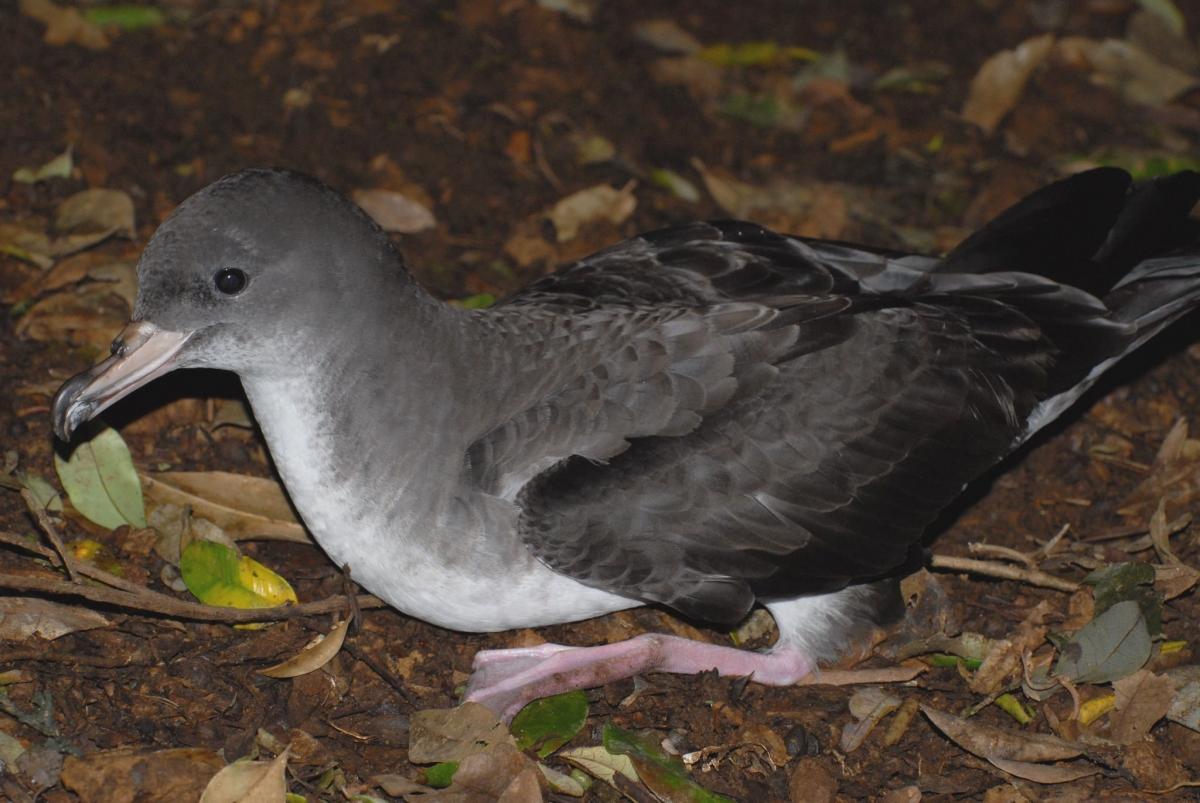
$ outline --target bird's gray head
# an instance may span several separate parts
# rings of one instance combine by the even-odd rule
[[[177,368],[202,367],[230,369],[244,375],[302,362],[307,339],[333,336],[355,326],[366,308],[395,300],[385,297],[411,287],[398,255],[384,233],[357,206],[316,180],[295,173],[255,169],[228,175],[189,198],[159,227],[142,254],[137,267],[139,288],[132,321],[113,343],[113,357],[68,381],[56,396],[53,408],[55,430],[62,439],[110,404],[154,378]]]

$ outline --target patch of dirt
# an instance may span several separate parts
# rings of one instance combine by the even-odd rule
[[[637,209],[623,222],[590,224],[579,236],[580,254],[668,222],[729,216],[695,169],[699,163],[762,189],[775,180],[823,188],[811,206],[779,211],[800,228],[818,216],[842,238],[902,249],[946,250],[982,220],[1073,162],[1114,154],[1181,159],[1196,152],[1200,110],[1191,96],[1154,108],[1138,105],[1057,61],[1037,71],[998,133],[988,137],[958,114],[983,60],[1052,27],[1058,37],[1122,37],[1136,4],[1119,2],[833,3],[599,0],[589,23],[526,0],[433,2],[279,0],[246,4],[180,0],[163,5],[167,20],[148,29],[113,32],[104,51],[43,42],[44,26],[10,5],[0,7],[0,73],[7,77],[0,112],[0,222],[26,224],[88,186],[121,189],[135,201],[138,238],[95,246],[106,259],[131,261],[162,218],[192,192],[234,169],[269,164],[309,172],[341,190],[378,187],[418,194],[437,218],[436,228],[398,238],[415,276],[442,298],[504,294],[552,267],[544,261],[515,259],[504,250],[515,229],[576,189],[636,181]],[[454,705],[477,650],[542,640],[587,644],[686,626],[651,608],[530,633],[471,635],[447,632],[386,609],[368,610],[344,650],[324,670],[282,682],[255,671],[291,656],[331,621],[316,616],[252,631],[98,607],[113,626],[42,641],[0,641],[0,671],[21,670],[24,681],[7,685],[0,729],[30,747],[54,741],[76,756],[119,747],[218,749],[228,761],[261,749],[263,730],[293,745],[292,790],[316,801],[384,772],[423,777],[406,759],[409,717],[416,710]],[[597,745],[603,723],[658,731],[683,752],[730,743],[747,724],[767,726],[785,740],[792,758],[783,766],[729,758],[694,774],[703,785],[743,801],[797,800],[790,778],[822,767],[839,799],[1044,799],[1053,788],[1020,780],[1001,797],[1012,777],[952,744],[919,715],[892,745],[875,732],[852,754],[839,749],[851,690],[819,687],[769,688],[724,678],[659,676],[593,690],[590,722],[571,744]],[[973,541],[1031,552],[1066,525],[1078,540],[1131,524],[1117,512],[1179,417],[1200,425],[1200,356],[1194,315],[1108,376],[1080,407],[967,492],[931,543],[938,553],[964,555]],[[113,410],[107,420],[124,432],[138,466],[272,475],[269,457],[254,430],[210,426],[212,408],[179,400],[241,398],[236,380],[216,373],[171,376]],[[0,253],[0,293],[9,298],[0,328],[0,432],[24,469],[54,478],[48,404],[57,383],[96,360],[97,346],[17,336],[33,297],[11,297],[41,273],[26,260]],[[806,63],[751,65],[723,76],[799,109],[795,124],[754,124],[690,84],[654,80],[662,54],[634,36],[635,22],[670,19],[704,43],[773,42],[844,56],[844,65],[800,86]],[[1049,600],[1051,631],[1067,616],[1067,595],[1017,582],[941,574],[955,619],[990,638],[1007,638],[1040,600]],[[317,549],[262,541],[243,548],[290,580],[303,601],[342,593],[343,576]],[[22,767],[0,776],[0,798],[55,801],[116,799]],[[955,670],[934,668],[897,694],[952,713],[977,702]],[[134,580],[161,590],[162,561],[127,535],[91,530]],[[1128,796],[1153,787],[1117,757],[1098,775],[1070,785],[1076,799]],[[1152,733],[1156,749],[1197,777],[1200,734],[1164,720]],[[1200,609],[1193,593],[1167,603],[1164,620],[1169,639],[1185,641],[1184,663],[1197,643]],[[941,77],[904,91],[881,91],[875,81],[890,70],[932,62]],[[0,530],[27,536],[37,531],[20,496],[0,489]],[[11,178],[18,168],[41,166],[70,146],[71,175],[27,185]],[[653,170],[670,169],[700,189],[694,201],[656,185]],[[577,158],[580,140],[606,138],[614,156],[592,163]],[[1095,541],[1089,555],[1100,563],[1130,560],[1118,541]],[[0,575],[29,573],[29,555],[0,548]],[[1200,561],[1193,524],[1171,542],[1184,563]],[[1035,730],[1048,731],[1046,716],[1065,716],[1059,696],[1036,710]],[[1016,726],[993,705],[977,715],[987,725]],[[1044,568],[1079,579],[1082,569],[1064,561]],[[587,799],[616,800],[616,792],[598,783]],[[41,730],[11,712],[45,712]],[[1188,24],[1200,26],[1200,7],[1179,5]],[[74,517],[65,528],[72,539],[86,533]],[[1190,799],[1185,788],[1156,799]],[[924,798],[897,797],[913,785]]]

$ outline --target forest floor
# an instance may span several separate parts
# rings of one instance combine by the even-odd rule
[[[941,253],[1031,189],[1089,165],[1120,164],[1142,178],[1196,165],[1200,154],[1200,5],[1094,0],[726,3],[720,0],[461,0],[454,2],[267,0],[246,3],[169,0],[152,8],[0,4],[0,391],[0,541],[37,536],[45,546],[0,548],[0,780],[0,797],[16,801],[194,800],[219,768],[245,755],[266,761],[288,745],[287,787],[307,800],[418,798],[436,778],[410,759],[410,734],[420,712],[454,706],[477,650],[550,641],[589,645],[661,630],[728,644],[730,636],[650,608],[533,632],[472,635],[445,631],[382,607],[363,611],[340,653],[319,669],[288,680],[260,675],[332,626],[327,612],[251,630],[159,610],[134,593],[107,602],[68,587],[34,514],[58,488],[48,404],[60,382],[101,357],[131,311],[136,257],[157,225],[184,198],[222,175],[250,165],[300,169],[357,198],[393,231],[415,277],[439,297],[483,304],[568,261],[643,230],[695,219],[741,217],[794,233],[924,253]],[[563,750],[601,745],[606,726],[653,734],[649,745],[687,756],[694,786],[673,790],[639,758],[635,778],[591,785],[586,800],[706,800],[699,787],[740,800],[962,800],[1193,799],[1200,779],[1200,686],[1190,666],[1200,636],[1199,565],[1200,444],[1181,427],[1200,422],[1200,346],[1194,314],[1113,372],[1070,414],[969,490],[929,541],[933,554],[988,561],[979,573],[935,569],[909,584],[911,619],[859,667],[894,667],[920,634],[931,651],[965,658],[924,661],[914,681],[885,685],[770,688],[729,678],[655,675],[590,691],[587,721]],[[167,378],[107,413],[141,473],[203,472],[192,515],[230,488],[225,472],[272,480],[270,457],[246,413],[235,377],[185,372]],[[1121,583],[1153,645],[1122,671],[1081,672],[1042,695],[1020,681],[1056,654],[1049,637],[1097,622],[1112,599],[1079,582],[1093,570],[1128,562],[1150,573]],[[98,526],[70,503],[47,520],[75,554],[137,586],[187,601],[165,534],[163,493],[147,486],[152,528]],[[343,595],[344,576],[311,544],[242,539],[237,546],[290,582],[303,602]],[[482,764],[487,780],[456,780],[457,800],[569,798],[569,786],[528,788],[529,759],[492,754]],[[236,527],[262,499],[220,499]],[[555,752],[543,761],[565,774],[573,766]],[[86,204],[63,202],[97,188]],[[990,577],[999,564],[1018,579]],[[768,643],[770,625],[749,643]]]

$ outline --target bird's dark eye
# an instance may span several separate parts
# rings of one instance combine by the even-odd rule
[[[228,295],[234,295],[240,292],[247,285],[247,279],[246,275],[242,270],[234,268],[225,268],[218,271],[214,277],[214,282],[217,289],[222,293]]]

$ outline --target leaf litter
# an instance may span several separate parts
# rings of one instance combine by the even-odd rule
[[[774,214],[779,221],[812,226],[821,231],[850,231],[870,220],[880,205],[857,196],[853,188],[841,181],[824,181],[833,185],[833,193],[814,201],[793,190],[794,186],[812,188],[814,171],[795,171],[774,160],[778,152],[787,154],[787,161],[821,160],[822,155],[832,158],[817,174],[840,176],[846,172],[837,160],[838,147],[866,149],[865,153],[885,159],[893,176],[903,183],[906,170],[920,175],[922,187],[933,187],[922,200],[930,209],[944,209],[940,204],[951,203],[935,189],[958,173],[978,174],[1010,168],[1006,154],[988,153],[985,158],[999,160],[993,166],[984,160],[985,155],[972,142],[965,142],[948,115],[922,114],[920,124],[904,123],[905,141],[894,139],[895,134],[887,132],[891,114],[885,106],[912,102],[908,95],[927,99],[941,111],[958,105],[957,88],[971,74],[955,61],[951,80],[943,81],[936,67],[924,73],[919,63],[887,63],[886,55],[869,64],[852,50],[847,57],[818,36],[792,44],[783,34],[770,38],[774,31],[744,36],[730,30],[727,43],[702,38],[717,28],[702,25],[703,13],[682,17],[672,25],[660,25],[657,31],[643,37],[648,60],[655,58],[654,50],[671,55],[679,66],[678,83],[696,100],[708,126],[729,126],[755,140],[755,152],[732,161],[698,141],[694,153],[662,160],[656,152],[652,158],[636,147],[637,131],[631,138],[619,126],[605,125],[602,117],[577,122],[579,132],[586,132],[592,145],[579,151],[587,156],[576,161],[574,144],[563,142],[566,156],[562,163],[550,158],[560,175],[567,175],[574,164],[590,173],[572,173],[567,187],[589,187],[602,180],[611,189],[621,187],[630,176],[641,180],[643,189],[634,191],[640,201],[628,217],[616,224],[602,217],[586,220],[572,239],[559,241],[557,223],[547,228],[548,212],[537,213],[534,233],[551,247],[527,264],[542,265],[571,258],[575,250],[611,242],[618,232],[626,232],[635,224],[643,228],[648,221],[712,214],[732,214],[739,207],[747,210],[758,219]],[[1067,539],[1062,549],[1050,556],[1026,550],[1027,562],[1008,561],[1024,571],[1030,566],[1070,578],[1082,576],[1086,572],[1133,561],[1148,561],[1153,579],[1146,581],[1144,569],[1114,595],[1099,582],[1064,597],[1025,585],[1022,579],[988,584],[986,580],[972,579],[967,596],[981,599],[981,607],[987,607],[987,617],[976,616],[968,629],[949,625],[925,637],[925,646],[941,652],[966,656],[938,664],[932,657],[928,660],[937,667],[917,679],[910,688],[896,690],[904,701],[897,711],[880,718],[880,724],[900,722],[902,713],[916,704],[911,692],[926,702],[952,697],[959,705],[946,706],[957,711],[974,710],[974,716],[964,718],[969,723],[996,722],[991,700],[998,708],[1007,695],[1019,701],[1024,698],[1020,683],[1040,671],[1054,694],[1033,706],[1034,720],[1027,727],[1007,729],[1023,739],[1031,730],[1075,731],[1082,740],[1132,738],[1134,744],[1157,746],[1168,741],[1167,735],[1152,726],[1164,717],[1156,715],[1162,708],[1165,683],[1155,678],[1169,677],[1177,687],[1165,717],[1175,722],[1195,722],[1194,703],[1189,709],[1187,690],[1192,682],[1190,645],[1178,647],[1178,641],[1165,641],[1190,635],[1179,613],[1193,610],[1196,572],[1187,565],[1195,554],[1189,516],[1193,495],[1189,489],[1190,474],[1179,472],[1190,458],[1178,453],[1171,461],[1151,462],[1140,452],[1139,434],[1158,431],[1157,418],[1146,414],[1149,401],[1136,400],[1145,421],[1140,431],[1122,430],[1131,450],[1122,454],[1133,467],[1139,459],[1152,467],[1142,498],[1132,501],[1127,511],[1130,526],[1144,528],[1137,538],[1105,541],[1100,546],[1084,540],[1093,533],[1078,529],[1079,539]],[[72,266],[69,261],[75,257],[51,256],[50,242],[63,233],[44,221],[34,221],[33,250],[14,245],[11,239],[0,244],[10,254],[22,250],[33,260],[13,254],[26,262],[19,268],[24,281],[5,283],[5,294],[21,287],[24,316],[44,301],[20,332],[32,339],[36,332],[40,343],[69,342],[101,349],[116,326],[109,323],[127,314],[128,282],[101,277],[100,265],[85,259]],[[1132,20],[1126,41],[1114,45],[1101,38],[1062,45],[1062,40],[1029,76],[1011,106],[999,118],[995,131],[1006,135],[1020,125],[1022,116],[1037,108],[1040,94],[1051,93],[1072,75],[1095,81],[1099,92],[1140,104],[1149,102],[1154,113],[1178,114],[1186,106],[1187,90],[1180,95],[1175,88],[1188,83],[1172,79],[1172,73],[1156,72],[1157,67],[1134,53],[1151,54],[1154,60],[1190,75],[1177,58],[1167,59],[1167,48],[1148,46],[1147,42],[1166,41],[1134,37]],[[1063,650],[1075,643],[1078,647],[1081,632],[1107,630],[1091,624],[1119,606],[1136,607],[1150,637],[1150,655],[1145,664],[1132,674],[1110,681],[1085,682],[1061,675],[1064,686],[1051,671]],[[769,764],[762,757],[772,755],[771,739],[762,729],[762,722],[730,724],[719,738],[707,737],[700,744],[687,744],[687,733],[671,732],[671,740],[688,747],[697,759],[691,768],[701,782],[712,774],[727,779],[745,774],[746,778]],[[856,779],[840,770],[830,756],[794,758],[780,769],[799,781],[797,789],[805,793],[828,788],[831,796],[841,787],[842,795],[861,796],[869,788],[870,773]],[[636,727],[648,724],[655,726],[656,739],[678,724],[701,734],[712,725],[699,725],[683,712],[655,707],[680,695],[644,695],[628,707],[609,714],[603,700],[594,701],[592,721],[622,717]],[[275,43],[284,37],[303,37],[321,29],[286,3],[278,19],[265,19],[260,13],[250,11],[229,17],[229,21],[208,21],[213,30],[222,30],[235,42],[234,36],[248,37],[253,43],[256,32],[269,31]],[[748,686],[749,700],[740,706],[727,706],[719,700],[696,703],[703,713],[722,723],[735,717],[760,718],[764,709],[798,717],[804,713],[771,706],[779,692]],[[688,156],[695,156],[716,179],[714,192],[702,172],[695,186],[699,200],[674,179],[659,182],[656,168],[627,170],[623,165],[688,164]],[[546,22],[546,17],[530,17],[514,3],[492,12],[495,20],[520,21],[525,36],[543,25],[564,41],[578,33],[580,22]],[[465,130],[460,112],[461,98],[429,98],[429,108],[438,111],[420,120],[416,127],[429,126],[429,130],[453,132],[456,123]],[[1180,159],[1177,144],[1175,152],[1163,148],[1172,133],[1161,136],[1163,117],[1153,116],[1155,129],[1146,126],[1146,141],[1139,145],[1159,149],[1141,152],[1167,155],[1149,157],[1145,169],[1168,169],[1163,159]],[[438,210],[447,215],[461,203],[470,203],[467,188],[459,188],[455,198],[453,179],[445,179],[437,186]],[[78,179],[80,169],[74,162],[67,162],[63,173],[60,161],[58,177],[49,172],[37,179],[39,192],[54,192],[56,188]],[[442,665],[450,651],[434,642],[419,644],[429,670],[416,668],[416,675],[428,684],[429,678],[421,676]],[[320,694],[305,676],[278,685],[281,687],[295,687],[288,705],[300,711],[301,698]],[[197,500],[205,500],[205,492],[182,491],[195,498],[176,503],[160,502],[149,491],[144,492],[152,513],[174,503],[178,507],[171,515],[183,519],[183,508]],[[545,191],[537,196],[525,195],[522,208],[552,210],[556,198],[565,198],[570,193]],[[1023,589],[1009,611],[988,598],[996,587]],[[1150,778],[1148,756],[1130,750],[1130,778]],[[328,87],[308,86],[309,109],[318,110],[327,102],[322,96],[334,94]],[[1090,722],[1074,716],[1076,694],[1081,706],[1100,700],[1099,712]],[[1014,534],[1003,543],[1018,545],[1028,521],[1007,520]],[[878,749],[885,741],[883,733],[874,732],[863,742],[860,753]],[[1044,126],[1048,130],[1073,126],[1070,112],[1063,112]],[[1161,638],[1152,625],[1154,605],[1166,605]],[[1170,3],[1142,3],[1158,14],[1165,8],[1168,29],[1174,26]],[[918,757],[940,755],[943,762],[948,748],[922,744]],[[841,728],[851,720],[842,698],[832,727]],[[987,38],[997,50],[1018,47],[1022,36],[1002,43],[999,35]],[[1084,673],[1105,670],[1102,649],[1089,668],[1078,664],[1076,670]],[[331,662],[329,671],[310,674],[330,679],[321,681],[335,685],[339,668]],[[374,173],[364,185],[401,189]],[[243,501],[223,497],[217,506],[241,512]],[[363,37],[363,53],[371,53],[373,59],[386,52]],[[457,236],[463,226],[463,219],[449,218],[443,224]],[[940,782],[938,778],[922,778],[921,786],[930,795]],[[1038,599],[1051,601],[1050,612],[1035,617]],[[271,46],[262,46],[262,64],[276,58],[288,59],[287,49],[284,56],[270,56]],[[195,510],[190,515],[195,527],[206,529],[209,525],[198,524],[209,519]],[[120,545],[129,532],[128,528],[110,534],[112,543]],[[660,75],[661,62],[648,65],[642,77]],[[927,212],[906,211],[924,221],[943,219]],[[355,4],[355,12],[371,18],[370,3]],[[107,35],[115,47],[122,46],[122,34],[108,30]],[[1034,151],[1036,157],[1050,162],[1063,154]],[[205,169],[205,155],[197,155],[190,169]],[[573,750],[602,750],[602,747],[561,748],[555,758]],[[317,59],[289,62],[289,69],[320,62]],[[772,201],[759,208],[751,206],[756,194]],[[952,764],[945,783],[961,782]],[[396,154],[405,165],[415,163],[410,153]],[[973,67],[986,60],[986,54],[973,53]],[[674,176],[690,183],[693,173],[676,172]],[[91,247],[114,249],[123,244],[106,242]],[[914,730],[929,727],[920,720],[905,726]],[[830,744],[819,727],[808,727],[820,735],[825,748]],[[156,210],[164,210],[170,207],[158,198],[153,202]],[[147,433],[138,437],[138,454],[141,455]],[[996,138],[997,148],[1007,148],[1009,139]],[[227,530],[235,539],[241,537],[236,524]],[[823,221],[819,217],[826,207],[835,213]],[[682,103],[669,107],[678,120]],[[111,254],[110,262],[126,259],[127,254]],[[906,750],[917,742],[901,735]],[[501,755],[495,763],[483,762],[487,768],[504,764]],[[693,210],[685,210],[678,203],[700,204]],[[1163,402],[1163,406],[1181,408],[1182,402]],[[109,629],[92,632],[95,638],[109,634]],[[823,129],[825,114],[835,128]],[[528,97],[509,102],[526,113],[520,102]],[[66,296],[53,302],[45,301],[60,292]],[[1101,711],[1104,699],[1112,698],[1108,710]],[[336,68],[331,64],[318,70],[327,74]],[[474,290],[458,291],[457,298],[470,295]],[[1087,466],[1087,473],[1100,471],[1095,464]],[[237,697],[236,690],[226,694],[225,701]],[[772,140],[783,131],[789,140]],[[394,665],[393,655],[386,655],[385,664]],[[48,476],[48,464],[36,464]],[[589,24],[599,26],[603,24],[601,16]],[[33,174],[37,172],[36,160],[30,159]],[[822,694],[816,687],[802,693]],[[800,149],[799,157],[791,159],[794,148]],[[126,277],[133,262],[128,259],[125,270]],[[255,499],[254,492],[244,494],[244,499]],[[929,234],[928,243],[942,242]],[[105,229],[98,227],[90,232],[94,236]],[[666,192],[649,191],[651,184]],[[99,331],[87,333],[89,323]],[[295,649],[280,650],[280,654],[291,654]],[[589,739],[577,735],[576,744]],[[443,635],[438,636],[445,644],[451,640]],[[269,521],[287,521],[263,515]],[[1126,552],[1131,546],[1139,547],[1137,552]],[[161,641],[177,635],[159,635]],[[1093,10],[1078,12],[1086,18]],[[645,109],[649,119],[656,110]],[[23,8],[37,6],[36,3],[24,3]],[[185,700],[186,696],[172,695],[173,699]],[[865,115],[856,105],[868,107]],[[964,699],[971,699],[972,705],[962,705]],[[256,73],[265,82],[267,73]],[[1133,151],[1124,151],[1119,155],[1124,158]],[[371,638],[368,631],[357,638]],[[786,730],[777,720],[771,724]],[[1167,462],[1175,463],[1169,474]],[[333,719],[341,728],[347,723]],[[1098,149],[1088,148],[1087,153],[1097,153]],[[38,499],[53,498],[39,493]],[[954,215],[949,215],[951,222],[958,222]],[[732,764],[745,758],[746,764]],[[694,125],[701,117],[691,117]],[[250,524],[242,532],[251,533]],[[1174,667],[1169,662],[1185,662]],[[349,62],[352,56],[339,56]],[[757,745],[757,747],[738,747],[738,745]],[[377,647],[386,651],[386,643]],[[1163,778],[1175,778],[1164,772]]]

